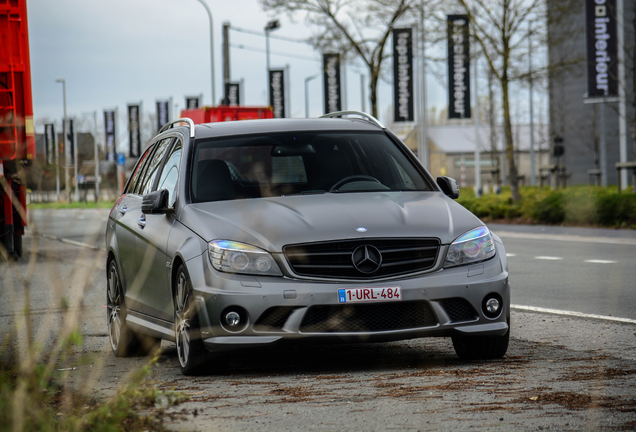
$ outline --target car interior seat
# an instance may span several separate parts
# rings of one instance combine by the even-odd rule
[[[230,200],[235,198],[236,194],[230,171],[228,165],[222,160],[214,159],[199,162],[198,171],[197,186],[195,190],[195,198],[199,201],[213,201]]]

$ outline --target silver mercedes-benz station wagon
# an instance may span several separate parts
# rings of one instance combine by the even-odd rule
[[[340,112],[314,119],[271,119],[194,125],[190,119],[180,119],[164,126],[140,157],[122,195],[111,210],[106,231],[108,332],[114,354],[122,356],[146,353],[162,339],[175,342],[183,374],[220,371],[232,350],[299,340],[334,342],[376,342],[449,335],[459,358],[501,358],[508,348],[510,289],[504,244],[478,218],[453,200],[460,195],[455,180],[445,177],[433,178],[410,151],[392,132],[366,113]]]

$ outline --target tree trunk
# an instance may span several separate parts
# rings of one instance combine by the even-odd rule
[[[508,164],[508,176],[512,197],[513,203],[518,203],[520,200],[520,196],[518,182],[518,173],[514,156],[514,146],[511,122],[509,99],[509,83],[507,78],[507,74],[504,74],[502,81],[501,79],[503,104],[504,128],[506,147],[506,156]]]
[[[377,89],[379,78],[379,71],[369,67],[370,75],[370,83],[369,85],[370,93],[371,115],[377,119],[378,118],[377,105]]]

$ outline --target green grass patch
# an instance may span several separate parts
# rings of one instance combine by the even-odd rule
[[[67,203],[63,202],[45,203],[30,203],[27,207],[27,209],[93,209],[97,208],[102,209],[108,209],[112,208],[116,201],[98,201],[97,203],[93,202],[77,202]]]

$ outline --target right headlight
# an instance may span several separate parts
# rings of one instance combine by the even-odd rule
[[[282,273],[271,255],[265,250],[243,243],[224,240],[216,240],[208,243],[208,250],[211,263],[215,269],[225,272],[257,275],[282,276]]]
[[[446,256],[446,260],[444,266],[445,268],[473,263],[487,260],[495,255],[495,246],[490,233],[487,227],[483,226],[472,230],[458,237],[450,246]]]

